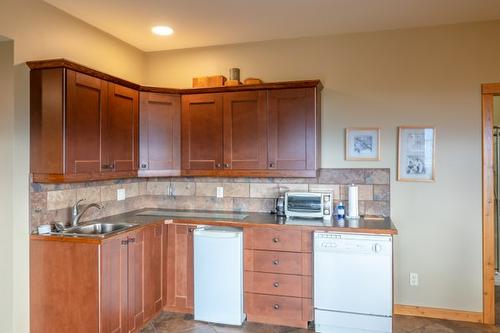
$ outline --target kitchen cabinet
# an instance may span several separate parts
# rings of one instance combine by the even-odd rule
[[[319,143],[320,121],[318,92],[316,88],[303,88],[283,89],[184,95],[182,99],[182,174],[187,175],[212,176],[260,176],[264,177],[283,176],[315,176],[319,165]]]
[[[309,321],[313,320],[312,293],[312,231],[289,227],[271,228],[250,227],[244,228],[244,269],[245,309],[248,321],[296,327],[307,328]]]
[[[129,88],[112,83],[108,83],[108,106],[105,110],[103,117],[102,136],[103,134],[103,162],[102,169],[104,172],[137,171],[138,165],[138,149],[139,115],[138,100],[139,96],[137,91]]]
[[[214,170],[222,168],[222,146],[223,142],[222,123],[222,94],[198,94],[182,96],[182,170]]]
[[[194,299],[193,251],[193,232],[196,226],[192,225],[175,224],[171,223],[164,226],[164,240],[163,261],[164,265],[163,278],[163,300],[164,310],[174,312],[189,313],[193,313]]]
[[[140,155],[139,176],[173,176],[180,175],[180,138],[181,134],[180,129],[181,116],[180,95],[148,92],[140,92]]]
[[[151,320],[155,315],[161,311],[162,307],[162,280],[163,274],[162,270],[163,266],[163,258],[162,254],[163,248],[163,224],[152,224],[144,227],[144,322]]]
[[[30,240],[30,262],[31,328],[32,332],[87,332],[105,333],[116,332],[137,332],[161,309],[162,269],[162,224],[153,224],[101,240],[93,238],[76,238],[60,237],[49,239],[38,238]]]
[[[273,90],[269,92],[269,97],[268,101],[269,109],[269,137],[268,141],[269,159],[269,167],[272,169],[283,170],[297,170],[312,171],[319,168],[319,123],[320,125],[319,113],[315,112],[317,99],[315,88],[299,88],[297,89],[291,89]]]
[[[30,134],[31,171],[34,182],[69,182],[129,177],[137,175],[138,159],[138,91],[109,81],[66,68],[50,68],[31,70],[30,89]]]

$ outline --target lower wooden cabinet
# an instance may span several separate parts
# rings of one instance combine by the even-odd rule
[[[42,237],[32,238],[30,247],[31,333],[83,332],[115,333],[138,332],[145,323],[161,310],[162,291],[162,224],[153,224],[105,240],[91,239],[53,238],[49,240]]]
[[[164,240],[163,261],[164,265],[163,274],[163,302],[164,310],[174,312],[189,313],[193,313],[194,301],[193,250],[193,232],[196,226],[195,225],[167,224],[164,227]]]

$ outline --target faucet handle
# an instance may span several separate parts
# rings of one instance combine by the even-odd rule
[[[86,200],[84,199],[79,199],[73,206],[72,212],[73,210],[73,216],[76,216],[78,214],[79,210],[79,204],[84,201]]]

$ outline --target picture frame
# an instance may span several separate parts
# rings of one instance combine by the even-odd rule
[[[345,160],[352,161],[380,161],[380,128],[366,128],[357,127],[355,128],[346,128],[345,135]]]
[[[398,157],[397,180],[411,182],[435,182],[435,143],[436,131],[435,127],[429,126],[400,126],[398,129]]]

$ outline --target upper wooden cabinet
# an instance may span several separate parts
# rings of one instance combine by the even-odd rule
[[[319,164],[320,119],[319,94],[318,87],[260,90],[206,94],[182,95],[182,174],[204,176],[250,176],[271,177],[275,176],[294,177],[315,177]]]
[[[223,99],[223,132],[224,140],[223,149],[224,169],[249,170],[262,170],[267,168],[267,95],[267,91],[252,91],[250,92],[237,92],[224,94]]]
[[[188,95],[182,96],[182,170],[213,170],[222,168],[222,145],[223,141],[222,124],[223,115],[222,110],[222,94],[199,94],[195,95]]]
[[[307,170],[312,171],[318,169],[317,155],[319,155],[319,113],[316,112],[316,93],[314,88],[301,88],[297,89],[287,89],[270,91],[268,100],[269,110],[269,121],[268,126],[269,134],[268,138],[269,160],[269,167],[273,169],[282,170]]]
[[[30,123],[31,139],[31,171],[34,182],[66,182],[129,177],[137,175],[138,159],[138,126],[139,120],[138,91],[69,69],[59,68],[31,70],[31,118]]]
[[[144,87],[62,59],[28,62],[31,69],[31,169],[34,182],[65,182],[134,177],[189,176],[256,177],[315,177],[320,164],[320,139],[321,119],[320,94],[322,86],[319,80],[268,83],[255,85],[184,89]]]
[[[139,176],[171,176],[180,175],[180,126],[181,118],[180,95],[167,94],[147,92],[140,92],[140,155]]]

